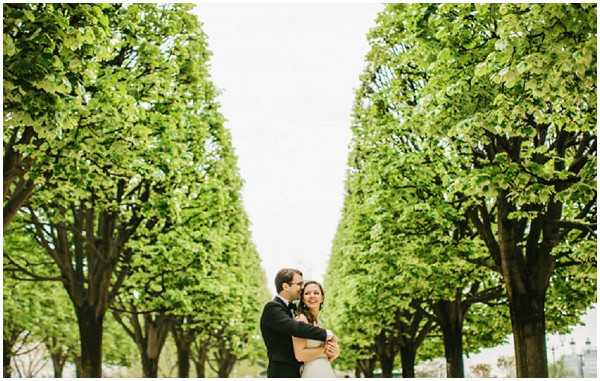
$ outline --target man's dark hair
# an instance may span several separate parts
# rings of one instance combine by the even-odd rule
[[[303,276],[302,272],[298,270],[289,268],[285,268],[280,270],[277,274],[275,278],[275,284],[277,293],[280,293],[283,289],[283,283],[287,283],[289,284],[293,281],[294,274],[299,274],[297,275]]]

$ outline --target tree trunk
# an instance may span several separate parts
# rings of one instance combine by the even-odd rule
[[[234,366],[236,361],[236,357],[234,355],[230,354],[226,354],[221,357],[221,358],[219,362],[218,375],[219,378],[228,378],[233,369]]]
[[[67,351],[63,351],[61,346],[58,342],[58,338],[54,336],[48,337],[44,343],[48,352],[49,352],[51,360],[53,366],[54,378],[62,378],[64,366],[68,357]]]
[[[143,374],[143,378],[158,378],[158,358],[152,358],[147,355],[145,351],[141,351],[141,358]]]
[[[177,350],[178,364],[178,378],[189,378],[190,368],[190,342],[176,343]]]
[[[190,378],[190,347],[184,348],[177,346],[177,366],[178,368],[177,373],[177,377],[182,378]]]
[[[12,374],[11,361],[11,353],[12,347],[11,343],[7,340],[3,338],[3,377],[6,378],[10,378]],[[6,332],[3,333],[6,335]]]
[[[545,336],[545,294],[549,285],[549,281],[554,269],[554,257],[550,255],[551,243],[545,243],[551,236],[556,235],[555,228],[544,229],[542,245],[546,244],[546,249],[542,249],[537,243],[528,239],[525,258],[522,248],[518,244],[521,238],[517,221],[509,220],[508,215],[516,209],[509,203],[506,191],[502,191],[497,199],[498,211],[498,225],[499,247],[501,262],[501,269],[508,296],[515,350],[517,377],[525,377],[548,378],[548,372]],[[553,218],[560,219],[560,211],[554,212]]]
[[[545,334],[545,322],[544,297],[520,296],[509,297],[511,319],[514,341],[517,377],[539,377],[548,378],[548,373]]]
[[[374,370],[376,363],[376,358],[375,356],[369,359],[359,360],[357,361],[357,365],[360,370],[366,379],[367,378],[373,378],[374,376]]]
[[[464,313],[460,298],[458,294],[458,298],[453,301],[442,300],[434,304],[433,309],[442,329],[446,362],[447,378],[464,378],[464,371],[462,335]]]
[[[75,306],[79,329],[81,348],[81,376],[87,378],[102,378],[102,339],[104,312],[97,316],[93,306],[84,305],[83,307]]]
[[[197,377],[200,378],[206,378],[206,363],[208,356],[208,344],[204,343],[195,346],[194,356],[192,357],[195,365]]]
[[[415,373],[414,368],[415,364],[416,350],[411,344],[410,346],[404,346],[400,348],[401,361],[402,367],[402,378],[415,378]]]
[[[164,313],[160,313],[155,316],[151,313],[143,313],[137,312],[136,306],[132,304],[128,306],[132,313],[127,314],[130,324],[129,326],[122,317],[122,313],[113,311],[113,315],[116,321],[120,324],[135,343],[140,353],[140,357],[142,365],[143,377],[154,378],[158,377],[158,366],[160,355],[166,341],[166,339],[174,321],[173,319]],[[143,321],[143,327],[140,321],[141,316]]]
[[[397,353],[397,349],[393,347],[395,343],[393,338],[391,338],[382,333],[377,336],[375,343],[375,351],[380,362],[382,371],[382,377],[387,378],[391,378],[392,376],[394,364],[394,359]]]
[[[394,358],[386,355],[382,355],[384,356],[380,356],[380,360],[382,371],[382,377],[385,378],[392,378],[393,374]]]
[[[79,356],[74,359],[75,368],[76,378],[82,378],[82,371],[81,360],[81,356]]]
[[[160,355],[166,341],[167,336],[172,324],[172,319],[163,314],[159,314],[155,319],[151,314],[147,313],[143,315],[144,321],[144,335],[136,338],[141,354],[143,371],[144,377],[153,378],[158,377],[158,366]]]
[[[205,378],[206,376],[206,370],[207,352],[202,351],[198,351],[201,353],[198,353],[196,358],[194,361],[196,372],[198,378]]]
[[[61,378],[63,377],[63,373],[64,367],[66,361],[66,357],[63,353],[59,352],[54,352],[56,353],[51,353],[50,355],[52,362],[54,374],[54,378]]]
[[[397,338],[401,356],[402,372],[403,378],[415,378],[414,368],[416,355],[417,350],[435,326],[434,318],[429,318],[421,306],[423,301],[419,299],[412,299],[411,304],[414,310],[397,311],[396,322]]]
[[[176,345],[178,361],[178,378],[190,378],[190,368],[191,346],[195,337],[196,332],[192,330],[181,329],[182,320],[173,325],[172,334]]]
[[[194,362],[195,365],[197,378],[206,378],[206,363],[204,359],[204,361],[200,361],[196,360]]]

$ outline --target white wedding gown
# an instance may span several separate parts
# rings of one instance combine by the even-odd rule
[[[300,370],[302,378],[335,378],[336,376],[330,363],[326,356],[323,353],[322,357],[319,357],[304,363]],[[323,345],[323,342],[318,340],[307,339],[307,348],[315,348]]]

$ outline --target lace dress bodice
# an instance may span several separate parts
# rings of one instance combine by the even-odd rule
[[[319,357],[304,363],[304,364],[301,368],[301,378],[335,378],[336,376],[330,363],[325,354]],[[325,345],[323,341],[307,339],[307,344],[305,345],[309,348],[314,348]]]

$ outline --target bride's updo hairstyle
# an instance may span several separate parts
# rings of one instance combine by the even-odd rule
[[[306,316],[309,323],[313,324],[317,321],[317,317],[312,315],[312,313],[304,301],[304,292],[307,286],[312,284],[316,284],[319,288],[322,296],[322,300],[318,310],[321,310],[323,305],[324,299],[325,299],[324,290],[322,286],[319,282],[315,281],[306,281],[304,285],[300,295],[300,301],[299,306],[298,313],[304,314]]]

